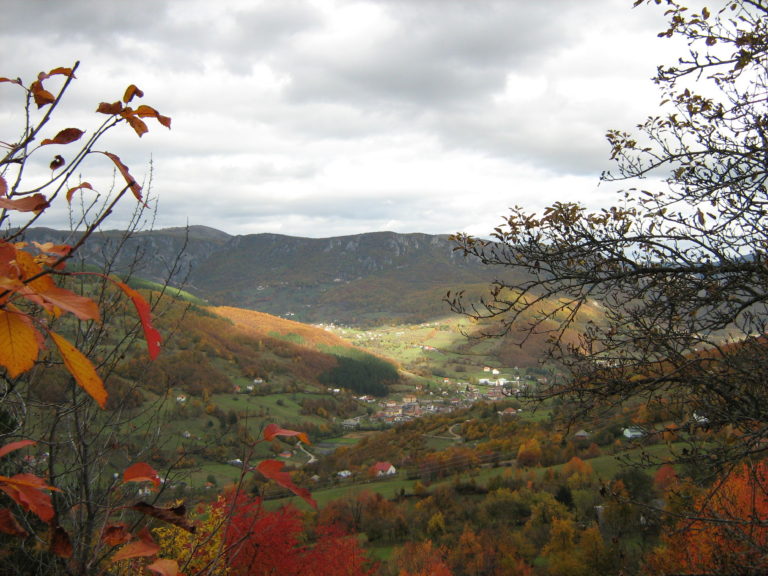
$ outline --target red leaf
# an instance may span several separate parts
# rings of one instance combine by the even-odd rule
[[[49,207],[49,203],[46,197],[41,194],[37,193],[30,196],[26,196],[19,198],[8,198],[3,195],[0,195],[0,208],[14,210],[21,212],[40,212]]]
[[[161,483],[157,471],[147,464],[142,462],[139,462],[132,465],[123,472],[123,482],[143,482],[147,481],[152,483],[156,489]]]
[[[28,532],[19,524],[16,518],[11,511],[5,508],[0,508],[0,532],[14,536],[24,537],[28,536]]]
[[[264,439],[268,441],[272,440],[277,436],[295,436],[305,443],[310,444],[310,442],[306,433],[302,432],[284,429],[273,423],[266,426],[263,432]]]
[[[126,284],[113,278],[109,278],[132,300],[141,322],[148,348],[148,352],[151,359],[155,359],[158,355],[160,350],[161,336],[159,332],[152,326],[151,317],[151,310],[149,305],[140,293],[130,287]]]
[[[54,171],[62,167],[65,163],[65,162],[64,158],[60,155],[56,155],[49,165],[49,168],[53,171]]]
[[[87,189],[94,190],[91,184],[87,182],[84,182],[79,185],[75,187],[69,189],[66,194],[67,203],[71,203],[72,198],[75,192],[82,189]]]
[[[121,560],[139,557],[151,556],[157,554],[160,548],[154,541],[146,527],[138,533],[140,540],[128,543],[124,546],[111,557],[111,562],[116,562]]]
[[[46,491],[55,490],[54,487],[46,485],[43,479],[31,474],[17,474],[12,477],[0,476],[0,489],[4,492],[23,508],[36,514],[41,520],[48,522],[53,518],[54,512],[50,495]]]
[[[186,515],[186,508],[183,504],[168,508],[160,508],[144,502],[139,502],[129,507],[132,509],[162,521],[176,526],[191,533],[196,533],[196,527],[188,522]]]
[[[106,526],[102,532],[101,539],[104,542],[109,546],[113,547],[130,541],[132,537],[125,522]]]
[[[52,144],[67,144],[79,140],[85,132],[76,128],[68,128],[63,130],[62,130],[52,139],[46,139],[41,142],[41,146]]]
[[[288,472],[283,471],[284,463],[276,460],[266,460],[259,463],[256,468],[261,474],[267,478],[288,489],[311,505],[313,508],[317,508],[317,503],[311,496],[309,491],[303,488],[296,486],[292,480]]]
[[[103,114],[114,115],[119,113],[122,111],[123,107],[122,103],[118,101],[119,102],[109,103],[103,102],[99,104],[96,111]]]
[[[57,556],[63,558],[68,558],[72,557],[73,551],[72,543],[68,534],[62,527],[56,526],[52,534],[50,546],[50,551]]]
[[[22,440],[13,442],[0,447],[0,458],[11,452],[25,447],[36,444],[36,442],[31,440]]]
[[[142,200],[141,187],[130,174],[127,166],[123,164],[119,157],[109,152],[100,152],[110,158],[123,176],[135,197],[140,201]]]
[[[126,88],[123,98],[123,102],[127,103],[131,102],[134,97],[142,98],[145,94],[138,87],[132,84]]]
[[[145,567],[149,570],[156,573],[161,576],[178,576],[179,572],[178,564],[175,560],[160,558]]]

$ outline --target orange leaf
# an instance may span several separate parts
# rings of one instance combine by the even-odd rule
[[[100,152],[110,158],[123,176],[137,200],[142,201],[141,187],[130,174],[127,166],[123,164],[119,157],[109,152]]]
[[[70,245],[60,244],[60,245],[49,242],[40,243],[33,240],[32,244],[41,252],[52,254],[59,256],[66,256],[71,252],[72,248]]]
[[[99,320],[100,315],[98,305],[90,298],[78,295],[68,290],[59,287],[54,284],[36,292],[46,301],[61,309],[72,313],[82,320]]]
[[[55,97],[48,91],[43,88],[42,82],[39,80],[34,82],[30,86],[30,91],[31,91],[35,102],[39,109],[46,105],[49,105],[55,102]]]
[[[28,532],[19,524],[16,518],[11,511],[5,508],[0,508],[0,532],[14,536],[24,537],[28,536]]]
[[[191,533],[196,533],[196,527],[188,522],[186,515],[186,508],[183,504],[168,508],[159,508],[145,502],[139,502],[129,507],[132,509],[162,521],[176,526]]]
[[[125,523],[118,523],[106,526],[102,532],[101,539],[104,542],[109,546],[113,547],[130,541],[132,537]]]
[[[94,190],[91,184],[87,182],[84,182],[79,185],[75,187],[71,188],[67,191],[66,196],[67,202],[71,203],[72,198],[75,192],[82,189],[87,189]]]
[[[132,465],[124,471],[123,478],[123,482],[143,482],[148,481],[152,483],[156,489],[161,483],[157,471],[147,464],[142,462],[139,462]]]
[[[145,94],[138,87],[132,84],[126,88],[123,98],[123,102],[127,103],[131,102],[134,97],[142,98]]]
[[[121,560],[139,557],[151,556],[156,554],[160,548],[154,541],[145,526],[139,533],[140,540],[128,543],[115,553],[111,558],[111,562],[116,562]]]
[[[0,195],[0,208],[14,210],[21,212],[40,212],[47,208],[49,205],[48,201],[44,195],[37,193],[32,195],[19,198],[15,198],[11,199],[4,196],[5,195]]]
[[[178,576],[179,572],[178,564],[175,560],[160,558],[145,567],[161,576]]]
[[[68,533],[61,526],[56,526],[53,531],[51,538],[50,551],[57,556],[63,558],[70,558],[73,554],[73,547]]]
[[[103,102],[99,104],[96,111],[103,114],[114,115],[119,113],[122,111],[123,107],[122,103],[118,101],[119,102],[109,103]]]
[[[72,76],[73,70],[72,68],[64,67],[58,67],[54,69],[47,73],[46,77],[50,77],[55,75],[59,75]]]
[[[161,336],[159,332],[152,326],[151,317],[151,310],[149,305],[140,293],[130,287],[126,284],[113,278],[110,278],[126,295],[130,297],[139,316],[141,322],[148,348],[148,352],[151,359],[155,359],[158,355],[160,350]]]
[[[307,433],[284,429],[273,423],[266,426],[263,432],[264,439],[268,441],[272,440],[277,436],[295,436],[305,443],[310,444]]]
[[[256,468],[265,477],[288,489],[311,505],[313,508],[317,508],[317,503],[311,496],[309,491],[294,484],[289,473],[282,470],[284,465],[283,462],[272,460],[266,460],[259,463]]]
[[[67,144],[79,140],[85,132],[76,128],[68,128],[62,130],[52,139],[46,139],[41,142],[41,146],[52,144]]]
[[[36,331],[29,317],[10,308],[0,310],[0,365],[6,368],[9,377],[14,378],[31,369],[34,365],[39,353],[39,345]]]
[[[134,130],[139,137],[148,132],[148,126],[128,108],[124,110],[121,114],[123,117]],[[130,110],[130,113],[126,112]]]
[[[62,357],[66,369],[70,372],[77,382],[99,405],[103,409],[105,408],[108,395],[101,379],[89,359],[72,345],[70,342],[60,335],[53,332],[48,333],[56,345]]]
[[[7,82],[13,83],[16,84],[21,85],[22,83],[21,79],[17,78],[18,79],[11,79],[4,77],[0,77],[0,83]]]
[[[21,440],[19,441],[13,442],[5,445],[0,448],[0,458],[11,452],[31,445],[35,445],[37,442],[30,440]]]
[[[169,117],[161,115],[157,110],[149,106],[145,105],[140,105],[136,110],[136,115],[140,117],[153,117],[157,119],[160,124],[170,129],[171,125],[171,120]]]
[[[53,518],[54,512],[50,495],[46,491],[55,490],[54,487],[46,485],[43,479],[31,474],[17,474],[12,477],[0,476],[0,489],[4,492],[23,508],[36,514],[41,520],[48,522]]]

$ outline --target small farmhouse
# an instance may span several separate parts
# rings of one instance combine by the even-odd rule
[[[374,464],[369,470],[370,476],[380,477],[391,476],[397,474],[396,468],[389,462],[385,461],[381,461]]]

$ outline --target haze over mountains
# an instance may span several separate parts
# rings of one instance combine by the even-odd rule
[[[161,282],[170,275],[172,283],[213,304],[248,308],[305,322],[331,322],[363,325],[378,324],[386,321],[419,322],[450,313],[441,299],[448,290],[485,286],[498,272],[460,255],[447,235],[405,234],[382,232],[318,239],[269,234],[235,236],[204,226],[191,226],[136,233],[128,238],[120,231],[104,231],[90,239],[80,251],[80,256],[90,262],[103,262],[122,245],[114,271]],[[38,228],[26,232],[26,240],[72,243],[73,239],[69,232]]]

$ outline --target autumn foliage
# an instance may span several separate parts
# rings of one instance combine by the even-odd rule
[[[768,516],[768,465],[764,460],[756,463],[745,463],[732,473],[696,498],[693,512],[688,518],[680,520],[664,535],[663,542],[648,559],[648,573],[658,575],[674,573],[681,574],[765,574],[768,570],[768,528],[762,520]]]

